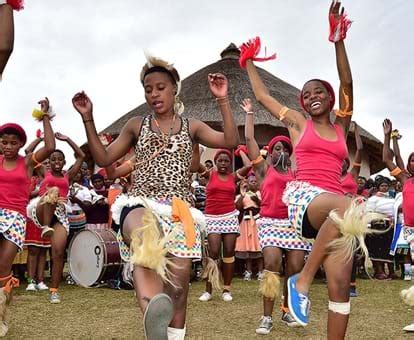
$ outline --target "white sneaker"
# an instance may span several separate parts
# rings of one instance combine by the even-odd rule
[[[404,275],[404,280],[407,281],[411,281],[412,277],[411,274],[407,273]]]
[[[259,322],[259,326],[256,330],[256,334],[265,335],[269,334],[273,327],[273,325],[272,318],[269,316],[262,316]]]
[[[49,302],[52,304],[57,304],[61,303],[61,300],[59,294],[56,292],[52,292],[49,297]]]
[[[243,275],[243,280],[246,281],[251,281],[252,276],[252,272],[251,272],[247,270],[246,270]]]
[[[31,282],[32,283],[29,283],[26,289],[26,291],[37,291],[37,288],[35,283]]]
[[[402,329],[405,331],[410,332],[414,332],[414,322],[413,324],[408,325]]]
[[[257,273],[257,279],[258,281],[262,281],[264,277],[264,275],[263,271],[261,271]]]
[[[39,283],[35,286],[37,290],[43,291],[44,290],[48,290],[49,288],[43,281]]]
[[[204,292],[199,298],[199,301],[206,302],[212,299],[212,295],[209,293],[208,292]]]
[[[223,301],[228,302],[232,301],[233,300],[232,296],[230,292],[223,292],[222,297]]]

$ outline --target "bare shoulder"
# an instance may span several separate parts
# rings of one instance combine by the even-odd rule
[[[127,132],[131,134],[136,138],[138,137],[144,117],[142,116],[137,116],[130,118],[125,125],[123,129]]]

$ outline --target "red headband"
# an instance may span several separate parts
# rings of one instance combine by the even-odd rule
[[[216,163],[216,161],[219,155],[221,154],[225,154],[229,156],[230,160],[232,160],[232,154],[230,150],[226,149],[219,149],[216,153],[214,157],[214,163]]]
[[[22,141],[23,145],[26,144],[27,138],[25,131],[21,126],[15,123],[6,123],[0,127],[0,135],[2,135],[6,133],[5,131],[8,130],[10,131],[11,130],[20,137],[21,141]]]
[[[330,108],[330,110],[331,112],[335,104],[335,93],[330,83],[324,80],[318,79],[311,79],[305,83],[305,85],[311,81],[317,81],[321,83],[325,88],[331,97]],[[303,88],[302,91],[300,93],[300,102],[301,106],[305,112],[307,112],[305,108],[303,97]]]
[[[285,142],[288,146],[290,155],[292,154],[293,148],[291,142],[289,138],[283,135],[278,135],[280,136],[276,136],[269,142],[268,147],[269,154],[273,152],[273,149],[276,143],[281,142]]]

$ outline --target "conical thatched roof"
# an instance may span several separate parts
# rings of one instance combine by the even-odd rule
[[[185,106],[184,117],[192,117],[200,119],[215,129],[222,130],[222,118],[215,101],[208,87],[207,78],[208,74],[220,72],[226,75],[230,83],[229,100],[235,119],[242,136],[245,116],[239,106],[244,98],[252,98],[255,108],[255,126],[259,127],[265,127],[266,135],[280,133],[287,134],[287,130],[278,120],[273,117],[259,104],[254,102],[254,97],[247,74],[238,64],[239,50],[232,42],[222,53],[220,60],[201,69],[183,80],[180,96]],[[298,98],[300,92],[297,88],[278,78],[263,69],[258,68],[259,74],[272,95],[283,104],[291,108],[301,111]],[[381,154],[382,146],[381,142],[365,130],[361,129],[362,136],[365,148],[364,153],[368,153],[371,173],[377,172],[384,167],[381,161]],[[148,106],[144,103],[120,118],[103,130],[102,133],[108,133],[112,135],[118,135],[120,130],[132,116],[148,114]],[[352,144],[354,139],[352,130],[348,138]]]

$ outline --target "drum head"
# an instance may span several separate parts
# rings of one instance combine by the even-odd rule
[[[97,233],[87,230],[85,230],[80,232],[73,238],[69,248],[68,264],[70,273],[74,281],[78,284],[85,287],[89,287],[97,283],[101,275],[105,259],[105,251],[103,242],[98,237]]]

